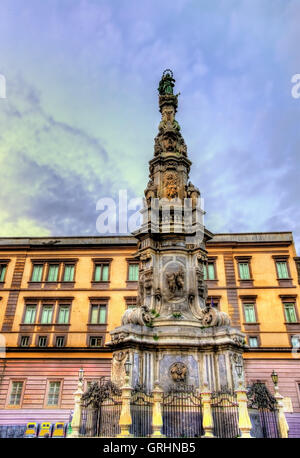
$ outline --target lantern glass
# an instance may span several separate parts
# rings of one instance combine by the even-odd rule
[[[83,381],[84,373],[84,372],[83,368],[80,368],[78,373],[78,377],[80,382]]]
[[[129,376],[130,373],[131,363],[128,357],[125,363],[125,371],[127,376]]]
[[[271,375],[272,380],[274,385],[276,386],[278,383],[278,374],[273,370],[272,374]]]
[[[241,378],[243,370],[243,366],[241,362],[238,360],[235,365],[235,367],[238,377]]]

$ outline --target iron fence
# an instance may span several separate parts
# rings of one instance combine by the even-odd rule
[[[262,438],[279,438],[280,436],[278,422],[278,408],[276,399],[269,391],[264,383],[260,382],[255,382],[249,388],[247,393],[248,399],[248,405],[252,428],[250,433],[253,437]]]
[[[122,402],[121,391],[109,380],[102,380],[99,382],[94,382],[82,397],[82,406],[80,430],[79,431],[80,435],[86,437],[116,437],[120,432],[119,421],[121,412]]]
[[[141,386],[137,386],[132,392],[130,404],[132,423],[130,430],[130,433],[135,437],[150,437],[152,433],[152,418],[153,402],[153,398],[152,394],[146,392],[146,390]]]
[[[167,437],[201,437],[204,433],[202,425],[202,409],[201,394],[198,394],[193,386],[180,385],[170,388],[163,396],[162,408],[163,418],[163,424],[162,433]]]
[[[231,438],[238,437],[240,434],[238,423],[239,425],[238,414],[238,404],[236,394],[235,392],[228,389],[223,389],[219,391],[212,392],[211,397],[211,406],[214,426],[213,433],[215,437],[222,438]]]

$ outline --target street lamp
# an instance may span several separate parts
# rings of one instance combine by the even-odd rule
[[[79,369],[78,376],[79,382],[82,382],[84,377],[84,371],[82,367]]]
[[[278,382],[278,374],[273,370],[272,374],[271,375],[272,380],[275,387],[277,386]]]
[[[126,361],[125,364],[125,371],[127,376],[129,376],[131,367],[132,365],[129,359],[129,356],[128,356]]]
[[[240,358],[239,360],[238,358],[238,360],[235,365],[236,371],[239,378],[241,378],[243,370],[243,365]]]

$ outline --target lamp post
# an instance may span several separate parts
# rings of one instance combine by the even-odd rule
[[[130,429],[132,422],[130,406],[130,402],[132,389],[129,382],[130,378],[130,373],[132,364],[129,359],[129,354],[124,365],[125,367],[125,382],[121,389],[122,391],[122,404],[120,417],[119,421],[119,425],[122,432],[116,437],[131,437]]]
[[[79,437],[80,424],[81,420],[81,414],[82,408],[81,403],[81,399],[83,392],[84,371],[82,367],[81,367],[78,372],[78,380],[77,389],[75,393],[74,394],[74,398],[75,402],[72,421],[71,422],[71,426],[69,432],[69,437]]]
[[[274,392],[275,390],[274,396],[277,402],[278,416],[278,422],[280,437],[283,438],[288,438],[289,428],[285,415],[284,411],[283,396],[279,393],[278,382],[278,374],[277,374],[274,369],[271,374],[271,378],[273,382],[274,386]]]

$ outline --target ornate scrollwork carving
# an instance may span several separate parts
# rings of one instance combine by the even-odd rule
[[[201,311],[201,315],[199,319],[202,325],[206,327],[215,326],[230,326],[231,322],[229,316],[224,312],[220,311],[215,308],[209,306],[205,308]]]
[[[255,382],[250,388],[247,393],[248,401],[248,405],[250,408],[263,409],[267,409],[271,411],[276,410],[277,406],[277,402],[275,397],[271,394],[264,383],[260,382]]]
[[[121,396],[121,390],[110,380],[103,384],[96,381],[92,383],[86,392],[82,396],[81,401],[83,406],[86,407],[99,408],[102,403],[107,399],[111,398],[113,396]]]
[[[133,324],[143,326],[151,323],[151,315],[149,309],[149,308],[144,305],[141,306],[126,310],[122,317],[122,325],[131,324]]]

